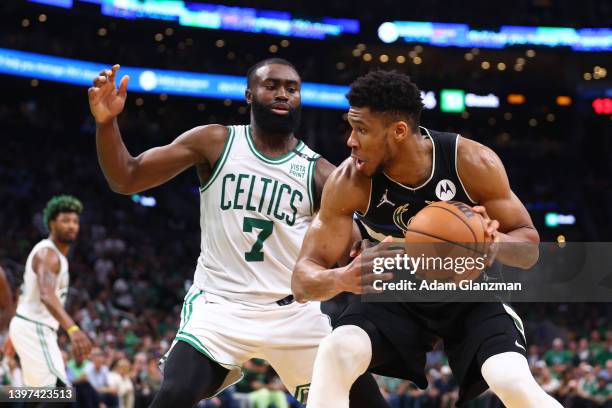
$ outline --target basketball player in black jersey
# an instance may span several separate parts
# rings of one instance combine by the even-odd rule
[[[537,262],[539,236],[526,209],[510,188],[506,173],[498,156],[485,146],[455,134],[434,131],[419,126],[422,103],[419,90],[405,75],[393,72],[376,71],[359,78],[353,83],[348,96],[350,107],[347,118],[353,130],[347,143],[352,150],[351,157],[333,172],[324,188],[320,210],[307,233],[293,276],[292,289],[298,301],[329,299],[342,292],[363,293],[372,276],[362,276],[361,269],[373,256],[390,256],[393,251],[379,246],[367,256],[365,251],[346,267],[331,269],[350,239],[353,217],[356,213],[364,231],[375,241],[402,240],[407,221],[430,202],[450,199],[476,205],[473,209],[484,217],[489,237],[496,243],[512,242],[524,244],[508,246],[490,245],[488,256],[508,265],[528,269]],[[334,331],[321,344],[317,356],[309,397],[309,408],[348,407],[349,390],[354,379],[367,370],[384,375],[412,380],[423,389],[427,384],[424,374],[425,354],[438,339],[442,339],[454,374],[460,386],[459,406],[490,388],[508,408],[553,407],[561,406],[540,388],[530,373],[526,358],[526,343],[521,320],[509,306],[501,303],[419,303],[415,302],[369,303],[357,301],[350,303],[336,322]]]

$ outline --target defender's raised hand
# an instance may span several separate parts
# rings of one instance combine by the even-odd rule
[[[122,77],[118,89],[116,88],[115,81],[116,74],[121,65],[116,64],[109,70],[104,70],[94,79],[93,84],[88,90],[90,109],[97,123],[102,124],[109,122],[122,112],[124,107],[127,94],[127,87],[129,79],[127,75]]]

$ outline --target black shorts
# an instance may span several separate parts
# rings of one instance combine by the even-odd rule
[[[486,390],[488,386],[481,374],[481,365],[491,356],[505,352],[515,351],[526,356],[526,347],[522,323],[512,309],[501,303],[367,303],[353,300],[347,303],[342,313],[332,322],[334,327],[346,325],[356,325],[368,333],[372,343],[372,359],[369,371],[381,375],[411,380],[420,388],[427,388],[427,380],[425,376],[426,353],[432,350],[437,341],[442,341],[454,376],[460,386],[458,406],[476,397]]]

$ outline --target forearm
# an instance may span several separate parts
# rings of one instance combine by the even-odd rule
[[[130,179],[130,162],[135,159],[130,155],[122,139],[118,124],[115,117],[107,123],[98,123],[96,126],[96,142],[98,161],[105,177],[111,189],[116,192],[123,193]]]
[[[505,233],[498,232],[499,240],[499,249],[495,259],[507,266],[518,267],[524,269],[529,269],[535,265],[539,258],[539,235],[535,229],[528,227],[524,227]]]
[[[67,331],[71,327],[75,325],[74,321],[68,314],[65,310],[58,297],[54,294],[51,294],[41,297],[41,300],[51,314],[59,323],[62,328]]]
[[[345,267],[330,269],[326,269],[322,266],[308,259],[304,259],[299,261],[293,274],[292,281],[292,292],[298,302],[302,303],[308,301],[314,300],[322,301],[330,299],[342,291],[338,286],[336,277],[340,269]]]

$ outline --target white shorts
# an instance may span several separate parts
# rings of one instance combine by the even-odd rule
[[[9,335],[19,358],[22,369],[24,385],[32,387],[55,387],[58,379],[68,386],[65,366],[57,340],[57,332],[49,326],[29,320],[15,315],[10,322]]]
[[[278,374],[288,390],[300,401],[305,401],[311,380],[314,362],[319,343],[332,331],[329,317],[320,311],[320,302],[310,302],[302,304],[297,302],[281,306],[274,303],[270,305],[249,305],[233,302],[225,298],[206,293],[192,286],[186,296],[181,315],[181,324],[173,345],[178,341],[186,342],[215,362],[230,370],[225,380],[217,391],[217,393],[242,379],[242,364],[253,357],[267,360]],[[162,365],[170,351],[159,361]]]

